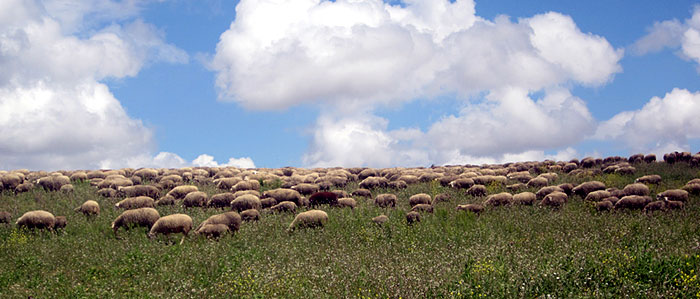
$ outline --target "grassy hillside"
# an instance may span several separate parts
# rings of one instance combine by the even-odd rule
[[[28,210],[42,209],[68,217],[68,226],[60,233],[18,231],[14,225],[0,225],[0,297],[95,297],[106,298],[120,296],[156,297],[296,297],[319,298],[357,297],[368,298],[391,297],[535,297],[552,294],[557,297],[623,296],[646,297],[700,297],[700,281],[696,278],[700,267],[700,198],[692,195],[684,210],[645,215],[639,211],[595,212],[591,204],[574,195],[560,211],[528,205],[487,209],[480,217],[455,210],[455,205],[485,201],[432,182],[413,185],[404,190],[373,189],[373,195],[390,191],[399,197],[397,208],[385,210],[375,207],[370,199],[359,198],[356,210],[323,207],[331,219],[325,228],[304,230],[289,234],[285,231],[295,215],[263,213],[261,222],[243,224],[237,234],[214,241],[191,235],[183,245],[176,245],[179,237],[147,239],[143,228],[121,233],[116,240],[110,228],[111,221],[121,212],[111,208],[117,200],[98,197],[95,188],[86,183],[75,184],[75,193],[69,195],[37,189],[17,195],[5,191],[0,199],[0,211],[10,211],[15,219]],[[590,177],[571,177],[561,174],[556,184],[566,182],[576,183],[596,179],[611,187],[621,188],[643,174],[661,174],[664,182],[651,188],[652,194],[671,188],[679,188],[692,178],[700,177],[697,169],[681,164],[654,163],[635,165],[637,172],[632,175],[607,174]],[[451,201],[437,204],[434,214],[424,214],[420,224],[407,226],[405,220],[410,195],[422,192],[433,195],[444,192],[452,194]],[[185,211],[179,206],[157,208],[161,215],[186,212],[197,224],[218,211],[213,209],[192,209]],[[72,210],[88,199],[99,201],[103,214],[91,221]],[[379,228],[369,219],[385,212],[391,220]],[[490,185],[489,193],[506,191],[502,185]],[[211,195],[221,191],[212,186],[199,186]],[[345,188],[349,192],[357,188],[354,182]]]

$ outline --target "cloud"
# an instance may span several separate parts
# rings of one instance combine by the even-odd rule
[[[689,139],[695,139],[700,138],[700,120],[697,116],[700,111],[700,92],[691,92],[685,89],[674,89],[662,98],[654,97],[639,110],[621,112],[601,124],[592,138],[600,140],[615,140],[634,152],[646,152],[663,153],[676,150],[689,150]]]
[[[128,161],[150,156],[154,149],[153,134],[141,121],[128,117],[120,103],[100,80],[136,76],[146,63],[157,62],[182,63],[189,59],[185,52],[164,41],[164,34],[151,25],[139,20],[118,23],[124,18],[133,14],[140,1],[99,1],[90,6],[81,1],[10,1],[0,3],[0,70],[0,133],[0,168],[52,169],[118,167],[127,165]],[[101,21],[108,22],[110,26],[86,29],[87,20],[95,18],[93,14],[98,14]],[[167,156],[157,155],[154,159],[155,163],[165,163]],[[126,8],[110,15],[108,9]]]
[[[224,164],[220,164],[215,161],[213,156],[205,154],[200,155],[192,161],[187,161],[175,153],[167,152],[160,152],[154,155],[146,153],[142,153],[132,156],[125,157],[124,159],[108,159],[101,161],[100,168],[107,169],[126,167],[138,168],[142,167],[163,168],[171,168],[196,167],[202,166],[207,167],[227,167],[250,168],[256,168],[252,159],[248,157],[242,158],[230,158],[228,162]]]
[[[248,157],[240,158],[229,158],[228,163],[220,164],[214,160],[214,157],[206,154],[202,154],[192,161],[192,165],[195,166],[220,167],[226,167],[231,166],[229,167],[248,168],[255,168],[255,165],[252,159]]]
[[[694,6],[692,17],[681,22],[676,19],[657,22],[649,29],[647,34],[635,42],[631,47],[634,52],[640,55],[657,52],[667,48],[678,50],[677,54],[683,58],[692,60],[698,64],[698,70],[700,73],[700,6]]]

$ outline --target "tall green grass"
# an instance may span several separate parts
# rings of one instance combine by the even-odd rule
[[[68,217],[68,227],[59,233],[19,231],[12,225],[0,225],[0,298],[28,297],[250,297],[271,298],[282,297],[335,298],[342,297],[385,298],[536,297],[549,295],[557,297],[699,297],[700,289],[697,273],[700,269],[700,203],[694,195],[684,210],[645,215],[638,211],[599,213],[579,197],[574,197],[560,210],[536,207],[506,207],[491,209],[478,216],[454,210],[457,204],[483,202],[485,198],[474,198],[435,183],[421,183],[404,190],[373,189],[374,194],[389,192],[397,194],[400,202],[394,210],[373,207],[371,199],[357,198],[358,206],[355,210],[323,207],[331,219],[325,228],[302,230],[289,235],[285,230],[293,218],[292,214],[264,214],[260,222],[243,224],[238,233],[213,241],[191,235],[183,245],[177,245],[178,237],[147,239],[145,228],[120,232],[120,239],[115,239],[110,228],[111,221],[122,211],[112,209],[116,199],[100,198],[89,184],[79,183],[74,194],[48,193],[38,189],[19,195],[3,193],[0,199],[0,210],[12,212],[15,219],[28,210],[43,209]],[[607,186],[621,188],[641,175],[655,173],[662,175],[664,182],[651,188],[653,193],[680,187],[687,181],[698,176],[698,169],[682,164],[636,164],[638,171],[633,175],[606,174],[593,177],[570,177],[562,174],[556,183],[567,182],[578,183],[593,179],[603,181]],[[452,195],[451,201],[437,204],[434,214],[424,214],[419,224],[407,227],[404,216],[409,209],[408,196],[423,192],[433,195],[446,191]],[[162,215],[185,212],[191,216],[196,224],[221,210],[207,209],[184,210],[179,206],[157,208]],[[72,210],[87,199],[98,200],[103,213],[95,219],[87,219]],[[391,219],[381,228],[369,220],[383,212]],[[489,186],[489,192],[505,192],[504,186]],[[212,186],[200,186],[209,194],[219,192]],[[354,183],[344,189],[351,191],[358,186]]]

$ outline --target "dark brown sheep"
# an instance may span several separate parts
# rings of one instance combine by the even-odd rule
[[[4,211],[0,211],[0,224],[7,224],[11,223],[12,216],[11,213]]]
[[[337,205],[338,196],[334,193],[330,192],[316,192],[309,197],[309,202],[312,207],[315,207],[321,205],[328,205],[333,206]]]

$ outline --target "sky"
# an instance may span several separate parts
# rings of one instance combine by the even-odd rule
[[[678,151],[700,152],[700,26],[700,4],[692,1],[579,1],[427,0],[393,1],[367,0],[272,0],[260,1],[200,0],[0,0],[0,170],[27,169],[38,170],[207,166],[266,167],[406,167],[451,164],[475,164],[607,156]]]

